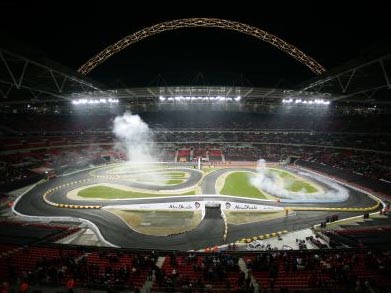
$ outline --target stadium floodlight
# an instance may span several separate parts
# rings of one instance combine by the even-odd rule
[[[322,99],[312,99],[314,100],[306,99],[296,99],[294,100],[291,98],[287,99],[282,99],[282,103],[285,104],[294,104],[292,103],[299,105],[329,105],[330,103],[330,101]]]
[[[233,97],[227,97],[218,95],[216,96],[168,96],[170,97],[159,96],[159,101],[162,102],[174,102],[172,101],[179,102],[197,101],[206,102],[215,102],[213,101],[220,102],[240,102],[241,98],[241,96]]]
[[[112,98],[107,99],[105,98],[95,99],[79,98],[81,99],[76,99],[72,100],[72,104],[75,105],[90,105],[105,104],[109,103],[110,104],[118,104],[120,100]]]

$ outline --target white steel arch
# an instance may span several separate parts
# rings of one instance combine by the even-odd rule
[[[313,72],[318,75],[324,72],[325,68],[311,57],[307,55],[296,47],[288,43],[276,36],[256,27],[242,23],[223,19],[209,18],[187,18],[163,22],[143,29],[125,37],[124,38],[109,46],[83,64],[78,70],[81,74],[86,75],[96,67],[118,52],[133,44],[151,36],[167,31],[185,28],[195,28],[199,27],[210,28],[219,28],[238,32],[249,35],[268,43],[288,54],[307,67]]]

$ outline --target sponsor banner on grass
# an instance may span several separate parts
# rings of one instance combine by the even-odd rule
[[[205,201],[188,201],[186,202],[169,202],[165,203],[139,204],[123,205],[107,206],[104,208],[129,209],[133,209],[156,210],[201,210],[205,208]],[[213,203],[221,206],[221,209],[225,210],[242,211],[280,211],[284,209],[281,207],[252,204],[242,203],[229,201],[214,201]],[[209,200],[207,203],[208,204],[212,203]]]
[[[270,206],[254,204],[241,203],[235,202],[223,202],[222,201],[221,206],[223,210],[228,210],[241,211],[239,210],[246,211],[252,211],[250,210],[257,211],[266,211],[270,210],[276,211],[283,210],[283,208],[282,207]]]
[[[204,209],[205,203],[201,201],[190,201],[186,202],[170,202],[164,203],[138,204],[124,205],[106,206],[105,208],[127,209],[135,209],[156,210],[199,210]]]

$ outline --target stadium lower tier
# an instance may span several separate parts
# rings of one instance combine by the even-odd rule
[[[136,291],[147,288],[152,292],[219,292],[226,291],[243,292],[255,292],[263,290],[284,290],[288,292],[304,291],[351,292],[353,288],[361,292],[386,292],[391,284],[388,277],[391,271],[391,257],[389,251],[360,249],[318,250],[250,252],[243,253],[232,251],[203,253],[189,252],[191,253],[128,250],[124,249],[60,246],[36,246],[26,247],[16,250],[14,246],[4,247],[3,253],[0,257],[0,278],[3,290],[26,287],[30,290],[56,291],[65,289],[70,290],[108,290],[118,292]]]
[[[194,132],[166,131],[157,134],[157,141],[152,148],[156,161],[196,163],[199,157],[203,164],[225,164],[235,161],[255,161],[261,158],[275,162],[298,158],[308,161],[322,164],[361,175],[365,178],[391,183],[391,173],[389,167],[391,163],[391,157],[386,142],[382,136],[354,134],[349,135],[305,132],[301,133],[242,131],[208,132]],[[103,133],[99,135],[78,135],[7,137],[0,138],[0,191],[5,192],[15,189],[24,184],[29,184],[40,176],[50,176],[67,173],[93,165],[97,165],[129,159],[129,153],[124,150],[119,150],[113,135]]]

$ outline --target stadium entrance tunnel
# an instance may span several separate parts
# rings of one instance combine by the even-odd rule
[[[209,202],[205,204],[205,212],[207,209],[212,210],[218,209],[219,211],[221,208],[221,204],[219,203]]]
[[[218,245],[225,241],[227,236],[227,223],[220,203],[206,203],[205,206],[205,213],[204,218],[202,224],[205,224],[211,230],[206,230],[204,231],[209,231],[211,233],[216,233],[215,235],[221,236],[220,241],[220,243],[216,243],[216,245]]]

